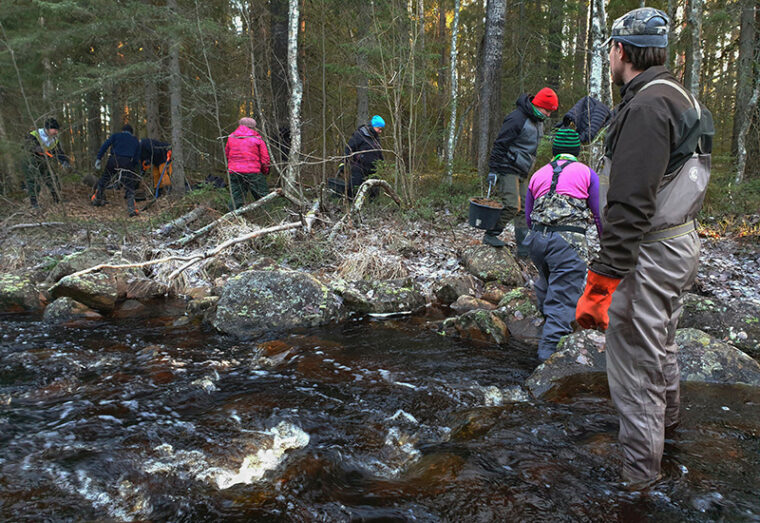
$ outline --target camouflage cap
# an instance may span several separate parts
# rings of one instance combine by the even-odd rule
[[[605,42],[605,46],[612,40],[628,44],[637,47],[652,47],[663,48],[667,47],[668,41],[669,18],[663,11],[649,7],[644,7],[633,10],[618,18],[613,23],[610,37]]]

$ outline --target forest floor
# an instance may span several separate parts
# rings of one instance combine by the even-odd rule
[[[213,260],[208,260],[189,269],[172,284],[177,294],[190,294],[199,287],[222,285],[226,277],[260,264],[262,260],[285,267],[348,280],[414,278],[428,293],[433,283],[444,277],[465,274],[460,259],[462,251],[481,242],[482,232],[467,225],[467,188],[449,194],[439,190],[432,196],[418,197],[414,206],[401,208],[384,195],[369,203],[363,209],[360,223],[350,222],[330,240],[329,231],[348,209],[339,199],[327,198],[311,235],[299,230],[271,234],[230,248]],[[166,223],[199,205],[209,207],[204,217],[190,225],[190,231],[225,214],[229,197],[227,189],[202,188],[179,199],[161,198],[135,218],[128,219],[122,193],[113,191],[108,194],[109,204],[103,207],[89,206],[89,188],[81,186],[66,186],[63,204],[53,205],[47,192],[41,197],[41,209],[31,209],[27,202],[5,200],[0,213],[0,263],[3,272],[44,273],[64,256],[91,246],[100,246],[119,251],[128,260],[144,260],[171,255],[196,254],[237,236],[299,217],[291,204],[281,198],[240,218],[235,218],[181,249],[168,246],[169,240],[180,237],[179,231],[171,238],[159,237],[154,232]],[[700,229],[703,245],[697,291],[726,299],[747,299],[760,303],[760,274],[756,269],[760,262],[760,216],[748,216],[741,219],[708,218]],[[151,276],[160,280],[179,266],[180,262],[170,262],[149,271]],[[522,262],[524,281],[528,284],[535,271],[530,262]],[[15,224],[55,223],[51,225],[13,229]],[[513,235],[508,229],[502,237],[513,249]],[[147,202],[138,202],[139,209]]]

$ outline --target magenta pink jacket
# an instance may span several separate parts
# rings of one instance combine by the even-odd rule
[[[240,173],[260,173],[267,174],[269,170],[270,160],[266,145],[260,135],[254,130],[241,125],[229,136],[225,148],[229,171]]]

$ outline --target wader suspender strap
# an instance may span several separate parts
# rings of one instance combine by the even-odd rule
[[[676,83],[665,79],[657,79],[659,80],[654,80],[644,85],[639,91],[640,92],[653,85],[667,85],[672,87],[675,89],[685,97],[692,107],[694,107],[697,113],[697,121],[701,121],[701,107],[694,97],[685,91],[685,89]],[[702,151],[702,141],[700,136],[698,143],[698,149]]]
[[[569,164],[574,163],[572,160],[568,160],[567,162],[560,166],[556,159],[549,162],[553,170],[553,174],[551,186],[548,194],[550,195],[555,193],[558,180],[559,176],[564,168]]]
[[[563,231],[580,233],[585,234],[585,229],[577,226],[561,225],[552,226],[539,224],[536,224],[531,227],[532,230],[542,232],[559,232]],[[552,182],[549,192],[546,196],[551,195],[555,193],[559,177],[563,169],[568,165],[575,162],[572,159],[567,161],[561,166],[556,159],[550,162],[553,172]]]
[[[671,239],[688,234],[696,229],[695,220],[691,220],[683,224],[672,227],[666,229],[648,233],[642,238],[642,243],[651,243]],[[671,81],[663,79],[651,81],[642,87],[639,92],[653,85],[667,85],[675,89],[684,96],[692,107],[694,107],[697,113],[697,121],[701,120],[701,107],[695,98],[688,93],[679,85]],[[698,143],[699,151],[702,148],[701,137]]]

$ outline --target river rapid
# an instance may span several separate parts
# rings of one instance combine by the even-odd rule
[[[176,311],[169,308],[150,309],[142,316],[64,327],[48,327],[35,316],[0,316],[0,521],[217,521],[760,521],[760,393],[756,389],[720,386],[684,386],[681,423],[675,438],[666,442],[662,481],[646,493],[626,492],[618,482],[617,416],[603,388],[561,396],[558,402],[531,400],[519,386],[538,364],[530,347],[475,346],[440,336],[425,323],[432,318],[354,322],[284,336],[276,340],[243,342],[210,334],[194,326],[170,327]]]

